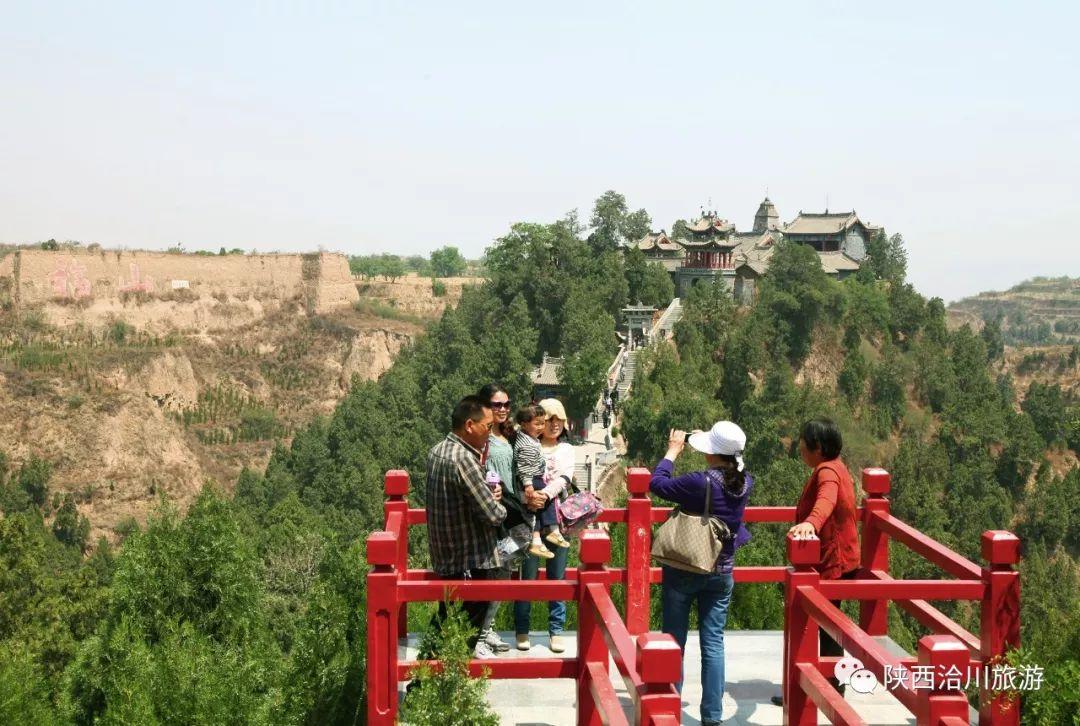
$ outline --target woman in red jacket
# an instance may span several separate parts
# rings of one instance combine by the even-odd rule
[[[821,562],[817,569],[822,579],[855,579],[860,563],[854,485],[851,475],[839,457],[842,449],[842,436],[835,423],[827,419],[815,419],[805,423],[800,434],[799,451],[804,462],[814,469],[805,485],[796,508],[796,524],[788,531],[796,540],[816,536],[821,540]],[[822,629],[820,635],[820,652],[822,656],[843,656],[843,648]],[[830,678],[842,696],[845,688]],[[840,606],[840,601],[833,601],[833,605]]]

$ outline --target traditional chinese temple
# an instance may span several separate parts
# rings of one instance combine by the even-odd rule
[[[766,274],[776,242],[785,239],[809,245],[816,251],[825,273],[839,280],[857,272],[866,254],[867,242],[883,228],[863,222],[854,211],[839,213],[800,213],[790,222],[782,225],[775,205],[767,196],[758,207],[751,232],[738,232],[734,224],[718,215],[715,211],[703,212],[699,218],[685,227],[685,235],[673,239],[663,232],[647,235],[635,244],[652,261],[661,262],[671,275],[679,297],[685,296],[691,287],[704,281],[724,283],[738,301],[751,302],[756,294],[757,281]]]

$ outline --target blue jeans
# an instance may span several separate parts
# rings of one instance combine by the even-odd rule
[[[662,584],[662,631],[671,634],[685,653],[691,607],[696,603],[698,611],[702,674],[701,679],[703,692],[700,713],[702,721],[721,721],[722,699],[724,691],[724,632],[733,586],[733,576],[729,574],[697,574],[664,566]],[[681,693],[682,679],[677,686]]]
[[[560,580],[565,577],[569,548],[554,547],[554,558],[546,560],[546,572],[549,580]],[[550,601],[548,605],[549,613],[549,634],[557,635],[562,633],[565,625],[566,617],[566,604],[561,601]],[[528,634],[530,630],[531,601],[519,601],[514,603],[515,634]],[[530,554],[525,557],[521,567],[521,580],[533,580],[538,579],[539,563],[539,557]]]

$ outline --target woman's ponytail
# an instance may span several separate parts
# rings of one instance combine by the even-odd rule
[[[726,492],[733,496],[741,496],[745,491],[746,484],[745,477],[745,473],[739,470],[737,461],[734,456],[724,455],[718,455],[722,461],[721,470],[723,474],[723,486]]]

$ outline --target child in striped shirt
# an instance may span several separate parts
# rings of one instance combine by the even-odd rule
[[[546,422],[546,414],[540,406],[531,405],[520,408],[515,417],[520,429],[514,443],[514,473],[526,500],[534,491],[545,489],[548,480],[547,463],[543,454],[539,440]],[[561,547],[569,547],[569,542],[562,537],[557,520],[557,501],[549,500],[545,506],[536,513],[531,545],[528,551],[532,554],[548,560],[555,555],[541,541],[541,533],[548,542]]]

